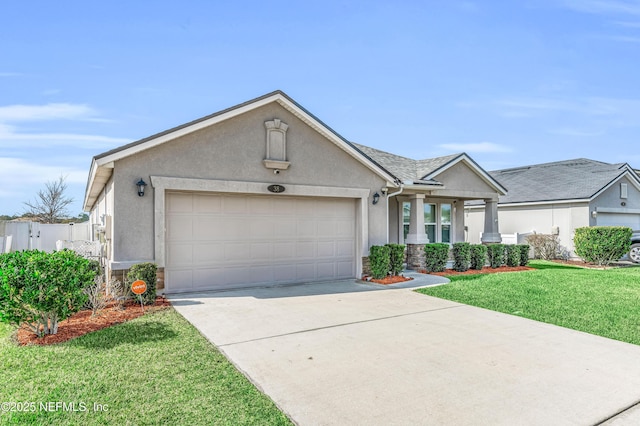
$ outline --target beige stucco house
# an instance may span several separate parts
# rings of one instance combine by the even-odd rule
[[[575,229],[579,227],[594,226],[627,226],[640,231],[640,178],[635,170],[626,163],[612,164],[581,158],[563,161],[526,166],[489,172],[492,177],[500,181],[509,189],[509,193],[499,197],[498,212],[501,231],[505,234],[519,234],[521,243],[530,233],[557,234],[564,255],[575,258],[573,239]],[[465,217],[469,232],[469,242],[478,242],[484,227],[484,206],[477,202],[467,202]]]
[[[156,262],[160,270],[158,288],[168,293],[285,283],[308,282],[359,277],[370,246],[394,242],[409,244],[410,266],[419,267],[419,262],[412,258],[429,241],[457,242],[465,239],[464,201],[483,200],[484,242],[500,241],[497,218],[497,200],[507,191],[465,153],[421,161],[401,157],[347,141],[281,91],[277,91],[93,157],[84,202],[97,237],[104,242],[105,264],[111,274],[120,275],[137,262]]]

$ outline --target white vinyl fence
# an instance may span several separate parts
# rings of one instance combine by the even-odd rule
[[[91,228],[89,222],[64,224],[43,224],[35,222],[4,222],[0,227],[0,231],[4,230],[0,244],[0,252],[9,251],[16,251],[34,249],[51,252],[57,249],[56,244],[57,241],[86,241],[91,240]],[[10,238],[11,242],[7,251],[7,243]]]

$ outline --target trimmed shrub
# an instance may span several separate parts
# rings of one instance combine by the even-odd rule
[[[505,261],[507,266],[511,267],[515,267],[520,266],[521,256],[520,250],[519,246],[515,245],[505,245]]]
[[[377,246],[373,245],[375,246],[371,246],[369,255],[371,274],[374,279],[380,279],[385,278],[388,274],[390,267],[390,255],[391,249],[387,246]]]
[[[534,234],[527,237],[527,241],[534,250],[534,258],[538,259],[551,260],[558,258],[560,251],[559,243],[557,235],[543,234]]]
[[[471,244],[467,242],[458,242],[453,244],[453,252],[454,262],[453,269],[456,271],[463,272],[468,270],[470,266],[471,260]]]
[[[527,266],[529,262],[529,256],[530,246],[526,244],[519,244],[518,247],[520,251],[520,266]]]
[[[441,272],[445,270],[447,261],[449,256],[449,244],[443,243],[431,243],[425,245],[426,269],[427,272]]]
[[[475,244],[471,246],[471,251],[470,268],[476,270],[480,270],[484,267],[486,263],[487,253],[487,246],[480,244]]]
[[[576,229],[574,237],[575,251],[583,260],[601,265],[607,265],[614,261],[619,259],[629,251],[631,244],[632,229],[628,227],[598,226],[594,227],[584,227]]]
[[[25,325],[39,337],[49,334],[56,334],[58,330],[58,323],[80,310],[87,301],[87,295],[83,290],[94,283],[96,272],[88,260],[72,251],[66,250],[50,253],[37,250],[32,250],[8,253],[0,255],[0,321],[18,325]]]
[[[400,244],[385,244],[390,250],[390,260],[389,271],[391,275],[399,275],[403,270],[405,247],[407,246]]]
[[[154,263],[147,262],[133,265],[127,274],[126,283],[126,287],[129,293],[129,297],[134,298],[139,301],[141,297],[143,304],[151,304],[155,303],[156,297],[157,265]],[[147,290],[140,297],[131,293],[131,284],[137,280],[143,280],[147,286]]]
[[[492,244],[487,246],[487,253],[491,269],[492,268],[498,268],[505,264],[505,245],[501,244]]]

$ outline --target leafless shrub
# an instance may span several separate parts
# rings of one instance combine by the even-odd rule
[[[534,258],[539,259],[550,260],[557,259],[560,254],[560,247],[557,235],[545,234],[535,234],[527,236],[527,243],[534,249]]]
[[[92,316],[96,316],[97,312],[105,308],[109,300],[105,290],[106,290],[104,281],[104,277],[101,275],[97,275],[94,279],[94,283],[82,290],[88,297],[85,307],[92,310]]]
[[[127,299],[128,293],[126,285],[119,280],[112,277],[107,284],[106,293],[110,299],[116,301],[116,308],[122,310]]]

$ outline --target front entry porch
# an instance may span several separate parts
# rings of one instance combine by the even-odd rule
[[[464,242],[469,240],[465,223],[464,202],[473,200],[468,198],[454,198],[434,197],[427,193],[416,193],[398,196],[394,203],[389,199],[389,209],[397,209],[394,215],[390,210],[390,230],[389,241],[407,245],[407,268],[417,270],[425,268],[424,245],[428,243],[446,243],[451,245],[457,242]],[[496,199],[483,199],[485,206],[484,232],[481,240],[483,244],[497,243],[501,242],[497,211],[497,196]]]

